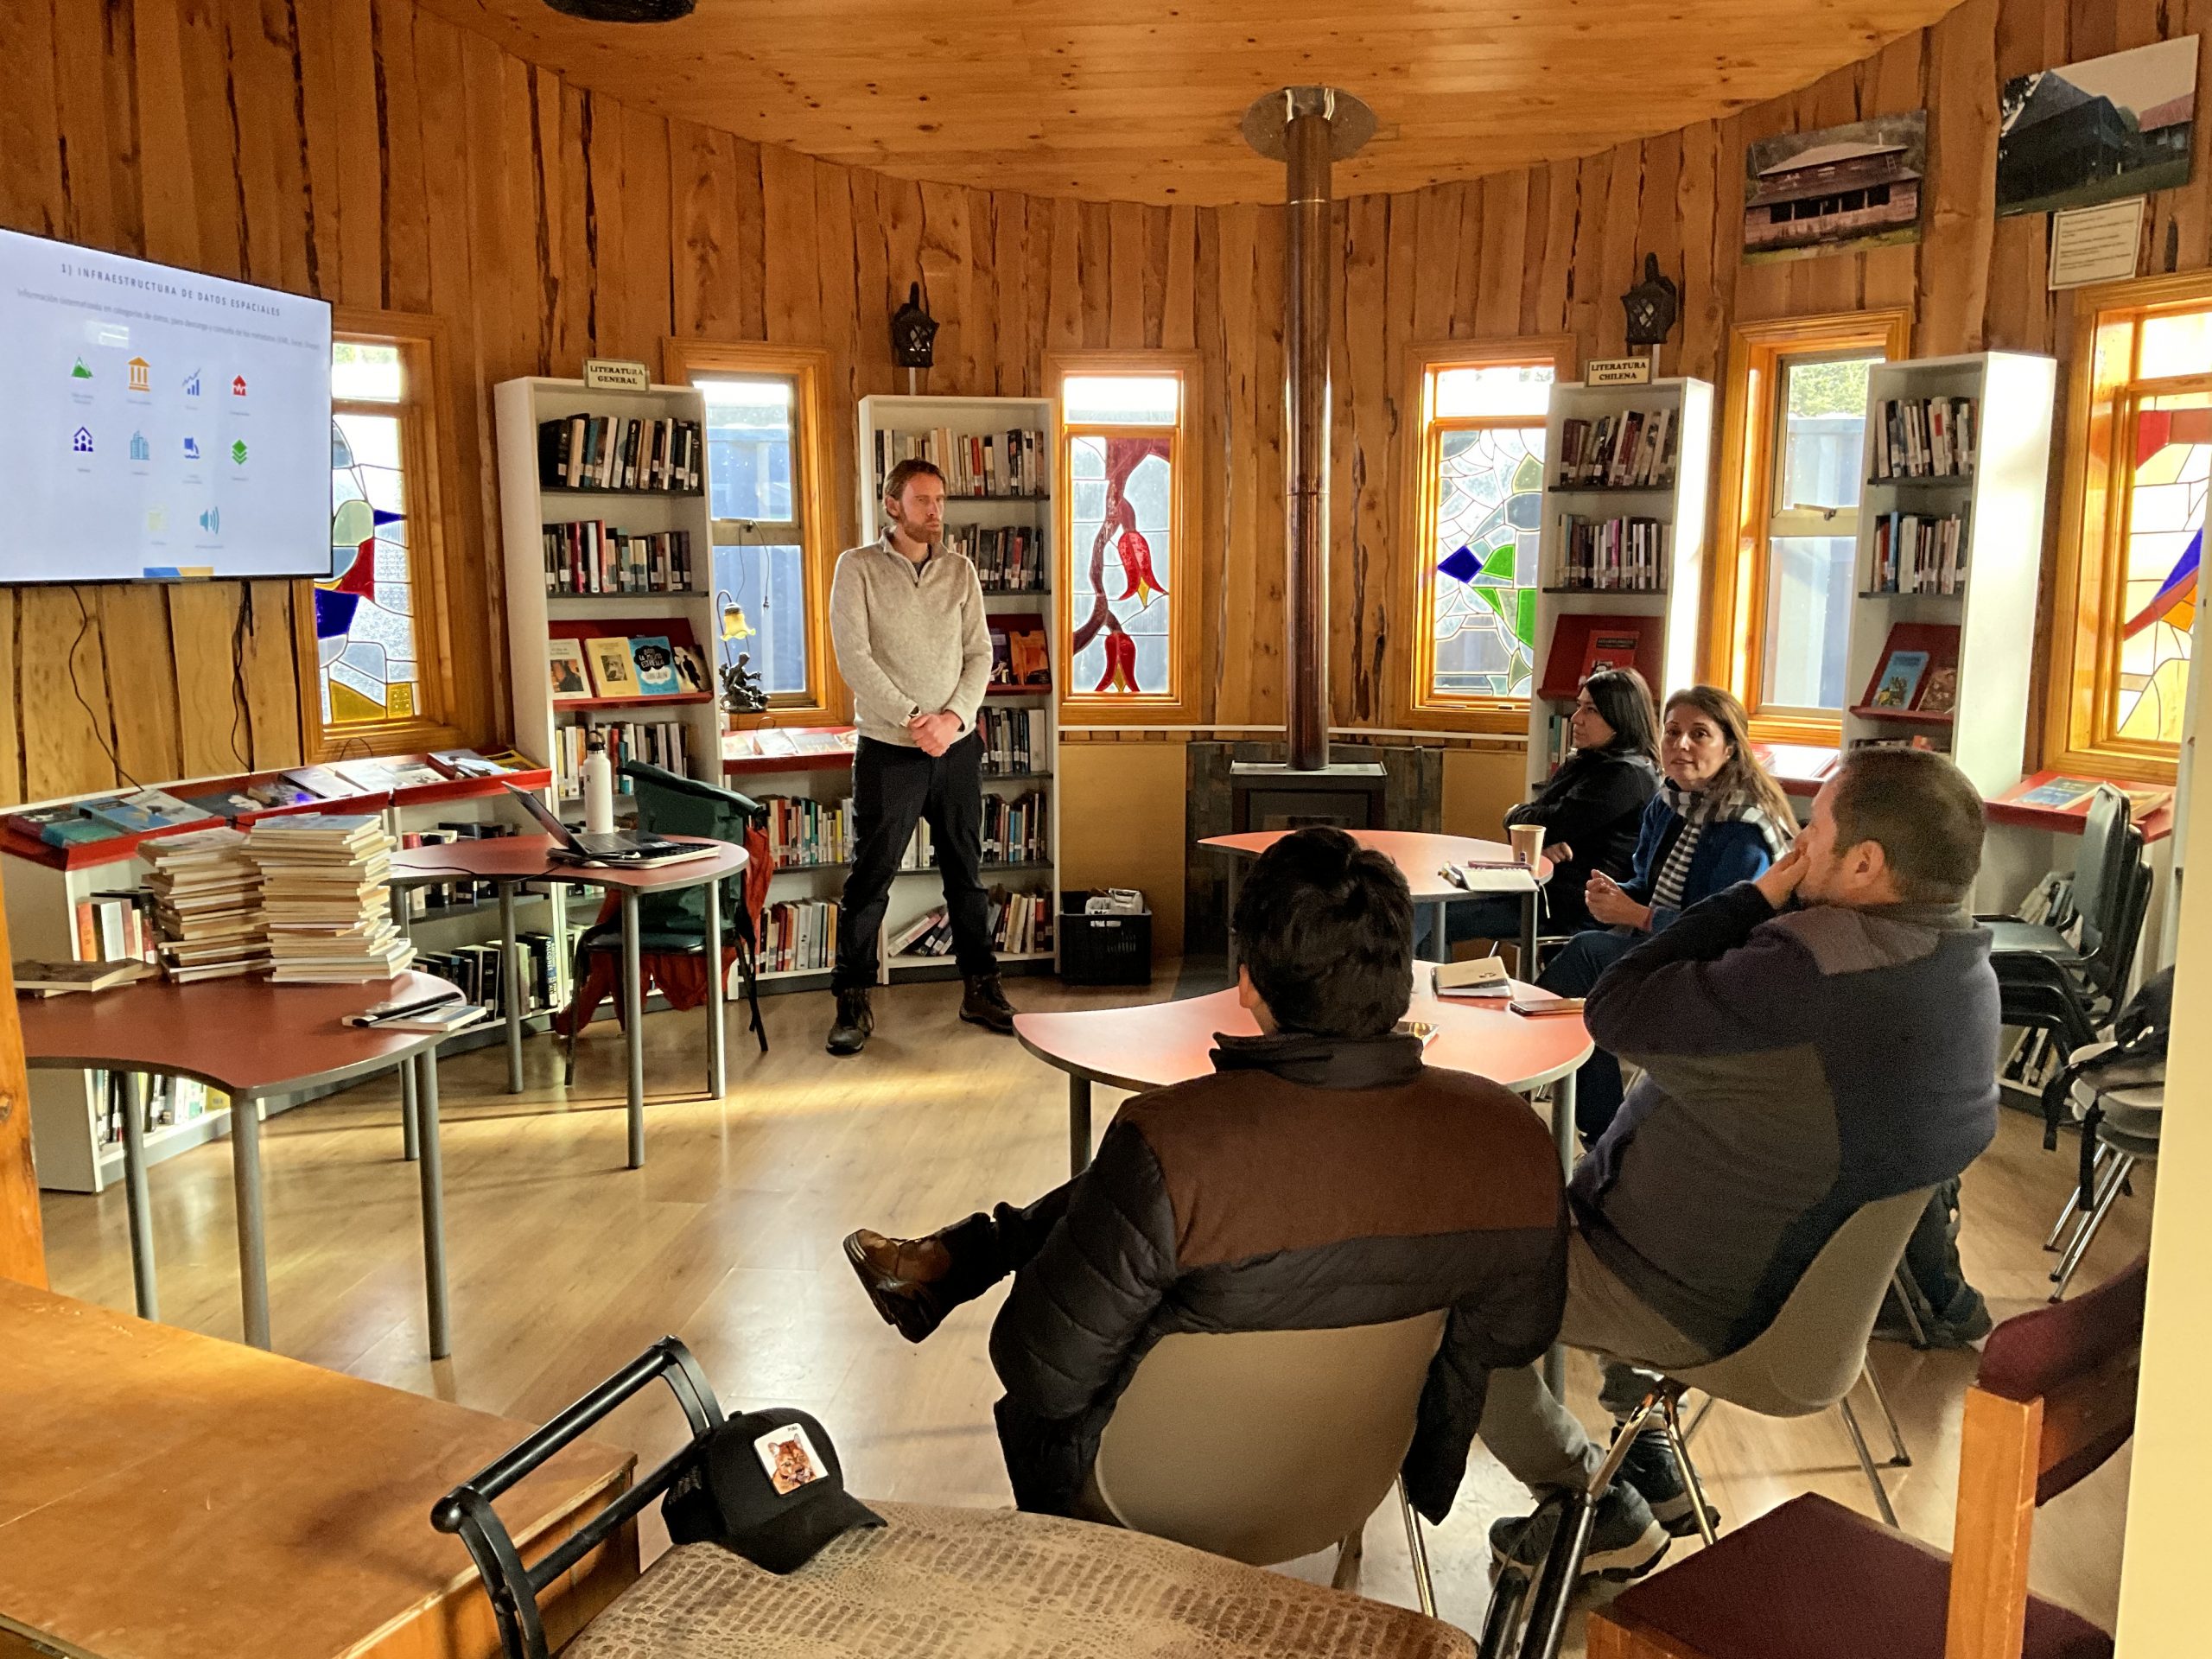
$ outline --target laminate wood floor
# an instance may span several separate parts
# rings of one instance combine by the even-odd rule
[[[879,1321],[849,1274],[839,1241],[855,1225],[918,1233],[1000,1199],[1030,1198],[1065,1176],[1065,1079],[1014,1044],[957,1021],[957,982],[880,992],[877,1035],[862,1058],[838,1061],[820,1049],[829,999],[817,993],[765,1001],[773,1052],[761,1058],[733,1010],[728,1096],[704,1100],[702,1014],[648,1016],[648,1165],[625,1170],[622,1045],[611,1022],[593,1027],[569,1089],[550,1039],[529,1044],[525,1093],[505,1095],[503,1048],[450,1058],[441,1070],[454,1356],[434,1364],[426,1355],[416,1168],[402,1160],[395,1082],[381,1078],[270,1120],[264,1141],[275,1346],[286,1355],[491,1411],[541,1421],[664,1332],[689,1342],[732,1409],[784,1403],[814,1412],[834,1434],[855,1492],[887,1499],[997,1505],[1011,1503],[990,1422],[996,1388],[984,1340],[999,1295],[962,1313],[925,1345],[910,1346]],[[1962,1253],[1999,1319],[2037,1305],[2048,1289],[2042,1239],[2073,1177],[2072,1151],[2042,1153],[2037,1123],[2007,1111],[1998,1142],[1967,1177]],[[159,1165],[150,1181],[163,1313],[168,1322],[235,1340],[240,1333],[229,1147],[220,1141]],[[1723,1406],[1705,1424],[1694,1449],[1727,1522],[1740,1522],[1805,1490],[1873,1512],[1836,1418],[1772,1421]],[[1949,1545],[1961,1402],[1976,1357],[1877,1344],[1873,1358],[1903,1423],[1915,1463],[1888,1476],[1903,1523],[1929,1541]],[[2126,1453],[2038,1516],[2034,1584],[2109,1628],[2115,1612],[2128,1465]],[[124,1193],[46,1194],[42,1205],[56,1289],[124,1310],[131,1306]],[[1441,1613],[1472,1629],[1486,1606],[1486,1528],[1496,1516],[1525,1511],[1525,1494],[1478,1451],[1453,1516],[1430,1536]],[[2086,1286],[2145,1248],[2152,1181],[2140,1173],[2082,1272]],[[1411,1605],[1403,1533],[1387,1507],[1370,1527],[1367,1592]],[[656,1459],[681,1440],[682,1416],[664,1394],[625,1407],[607,1433]],[[1148,995],[1014,981],[1018,1005],[1071,1008],[1165,998],[1165,975]],[[1570,1375],[1577,1408],[1595,1424],[1595,1367],[1578,1355]],[[1325,1582],[1327,1563],[1318,1557],[1287,1569]],[[1100,1090],[1100,1128],[1119,1096]]]

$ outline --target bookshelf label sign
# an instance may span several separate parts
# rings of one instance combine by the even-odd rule
[[[588,389],[643,392],[650,390],[651,379],[648,365],[641,361],[626,359],[586,359],[583,367],[583,382]]]
[[[1630,357],[1615,359],[1593,359],[1586,364],[1585,384],[1592,387],[1647,385],[1651,379],[1651,364],[1647,357]]]

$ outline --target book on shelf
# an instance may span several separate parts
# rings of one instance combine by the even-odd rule
[[[983,745],[982,769],[985,776],[1033,773],[1046,770],[1037,763],[1042,751],[1041,736],[1042,712],[1030,708],[984,708],[979,710],[976,728]]]
[[[476,1008],[489,1017],[504,1017],[511,989],[519,995],[524,1015],[550,1010],[556,1003],[555,954],[552,936],[542,931],[518,931],[516,943],[523,957],[513,987],[501,967],[503,951],[497,944],[464,945],[447,952],[417,954],[415,969],[446,981],[456,988],[459,995],[448,1006]],[[403,1026],[386,1026],[386,1029],[408,1029]]]
[[[683,530],[637,534],[613,528],[601,519],[548,523],[542,531],[546,592],[550,598],[610,594],[690,594],[696,590],[690,534]]]
[[[9,815],[8,823],[11,831],[26,838],[60,848],[106,841],[119,837],[125,832],[116,824],[86,814],[78,805],[70,805],[34,809]]]
[[[1049,953],[1052,948],[1051,893],[1042,891],[1012,893],[1001,887],[993,887],[987,893],[986,923],[995,953],[1007,956],[1032,956]],[[893,932],[889,941],[892,955],[911,957],[944,957],[951,955],[956,944],[947,908],[939,905]]]
[[[632,667],[639,695],[658,696],[680,695],[685,689],[679,676],[673,648],[666,635],[633,637],[628,641]]]
[[[774,868],[849,864],[852,854],[855,805],[850,797],[833,804],[801,797],[766,796],[760,800],[766,813],[766,830]]]
[[[2011,804],[2016,805],[2063,810],[2082,804],[2094,796],[2100,785],[2101,780],[2060,776],[2050,779],[2037,786],[2014,798]]]
[[[985,863],[1009,864],[1045,862],[1049,857],[1046,826],[1049,798],[1042,791],[1031,791],[1016,797],[987,795],[982,801],[982,859]]]
[[[1679,432],[1675,410],[1663,406],[1648,410],[1628,409],[1592,420],[1576,416],[1561,422],[1556,488],[1623,487],[1669,487],[1674,480]]]
[[[73,908],[76,952],[79,960],[155,961],[156,929],[150,918],[152,896],[141,889],[128,892],[97,893],[76,902]]]
[[[1666,562],[1672,527],[1651,518],[1589,518],[1562,513],[1558,519],[1560,560],[1556,578],[1559,587],[1577,591],[1660,592],[1666,587]]]
[[[985,594],[1041,593],[1048,588],[1042,533],[1033,526],[986,526],[970,524],[946,527],[942,545],[968,558],[976,569],[979,585]]]
[[[556,635],[548,639],[549,680],[551,700],[556,703],[588,701],[595,695],[582,640]]]
[[[41,997],[82,992],[97,992],[144,978],[157,970],[150,964],[139,960],[105,958],[87,961],[43,961],[17,958],[11,968],[16,994]]]
[[[141,1131],[148,1136],[228,1110],[229,1096],[198,1080],[155,1074],[146,1077],[142,1100]],[[124,1118],[128,1108],[129,1092],[124,1073],[99,1070],[92,1074],[97,1101],[97,1138],[103,1152],[120,1147],[124,1140]]]
[[[1966,575],[1967,550],[1961,517],[1956,513],[1936,516],[1892,511],[1877,517],[1871,539],[1870,592],[1955,595],[1961,590]]]
[[[772,903],[763,912],[760,971],[766,973],[817,972],[829,970],[835,965],[837,938],[838,907],[833,901],[813,899]]]
[[[646,417],[578,413],[538,423],[539,486],[545,488],[610,489],[649,493],[698,493],[704,440],[699,423],[679,416]]]
[[[721,743],[725,760],[773,759],[820,755],[849,756],[856,750],[857,731],[851,727],[788,728],[766,726],[749,730],[724,733]]]
[[[497,779],[514,771],[534,770],[527,762],[521,766],[511,766],[493,757],[486,756],[473,749],[463,748],[434,752],[429,754],[429,762],[450,778],[459,779]],[[518,754],[517,760],[525,760]]]
[[[375,758],[334,762],[331,768],[348,781],[356,794],[372,795],[442,784],[449,780],[445,773],[429,764],[401,759]]]
[[[1978,439],[1978,409],[1970,397],[1936,397],[1878,399],[1872,406],[1872,482],[1887,482],[1899,478],[1967,477],[1973,473]]]
[[[601,698],[636,697],[644,695],[639,684],[629,639],[626,636],[599,636],[584,640],[584,652],[595,696]]]
[[[358,798],[363,791],[331,766],[315,766],[289,769],[283,772],[281,780],[307,792],[313,800],[327,801]]]
[[[120,833],[137,834],[210,822],[210,813],[159,789],[146,788],[122,796],[83,803],[85,814],[115,826]]]
[[[925,460],[937,466],[944,474],[948,497],[957,498],[1040,496],[1044,492],[1046,435],[1041,429],[1020,428],[984,434],[960,433],[946,426],[913,431],[877,429],[874,435],[874,461],[877,498],[893,467],[906,460]]]
[[[599,733],[607,747],[609,761],[615,770],[615,789],[620,795],[634,794],[634,781],[620,774],[624,761],[634,760],[672,772],[690,774],[689,728],[680,721],[623,720],[566,726],[556,730],[554,764],[557,792],[566,799],[582,796],[582,768],[587,751],[587,732]]]

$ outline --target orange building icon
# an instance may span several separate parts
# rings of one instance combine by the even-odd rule
[[[150,366],[147,360],[139,357],[134,357],[126,364],[129,372],[129,389],[132,391],[150,391]]]

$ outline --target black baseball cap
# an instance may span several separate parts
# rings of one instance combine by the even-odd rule
[[[716,1541],[758,1565],[779,1574],[795,1571],[834,1539],[855,1528],[884,1526],[883,1519],[846,1492],[835,1446],[817,1420],[795,1408],[771,1408],[730,1418],[696,1445],[692,1462],[672,1484],[663,1510],[673,1542]]]

